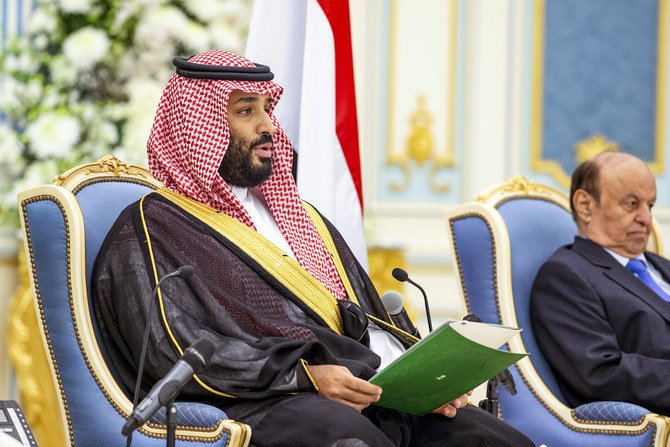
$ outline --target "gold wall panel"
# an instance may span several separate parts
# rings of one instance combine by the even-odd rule
[[[547,173],[561,186],[569,189],[571,173],[566,173],[561,164],[557,161],[543,158],[544,68],[545,46],[545,28],[546,0],[534,0],[534,24],[532,66],[532,83],[531,128],[530,143],[531,169],[536,172]],[[666,87],[667,68],[668,10],[667,0],[659,0],[658,7],[657,63],[656,76],[656,102],[654,160],[648,164],[653,173],[660,174],[664,172],[665,164],[665,155]],[[574,158],[579,163],[579,155]],[[576,151],[580,148],[575,147]]]
[[[437,180],[438,171],[455,166],[455,148],[457,93],[458,21],[458,0],[443,1],[429,0],[418,0],[420,3],[391,0],[389,13],[388,88],[386,166],[401,168],[402,182],[392,182],[388,185],[391,190],[398,192],[406,190],[415,177],[413,168],[426,164],[430,165],[428,186],[436,193],[446,193],[450,188],[448,184]],[[433,15],[426,15],[426,11],[434,11]]]

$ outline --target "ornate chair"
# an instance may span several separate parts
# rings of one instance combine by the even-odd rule
[[[445,212],[448,232],[461,285],[461,291],[468,310],[488,322],[520,327],[525,330],[507,346],[514,351],[531,353],[510,369],[515,380],[518,393],[514,397],[504,391],[499,392],[499,410],[502,418],[525,433],[539,445],[543,443],[550,447],[583,446],[665,446],[668,441],[668,419],[636,405],[620,402],[594,402],[575,408],[568,407],[549,366],[540,349],[531,330],[529,304],[532,283],[541,265],[557,248],[573,241],[577,230],[569,209],[568,197],[553,189],[518,176],[505,183],[488,189],[473,202]],[[656,230],[650,241],[652,251],[662,246]]]
[[[48,357],[53,382],[60,406],[60,420],[51,422],[64,426],[64,439],[50,439],[50,445],[77,446],[124,446],[126,440],[121,434],[121,428],[132,409],[132,403],[116,380],[114,368],[106,362],[106,349],[99,341],[96,322],[91,313],[89,289],[92,266],[101,244],[114,221],[123,209],[142,195],[160,185],[146,169],[122,163],[109,155],[94,163],[77,167],[56,178],[53,185],[40,186],[20,193],[18,197],[27,261],[42,338]],[[180,402],[176,406],[178,423],[176,444],[184,446],[248,446],[251,434],[250,428],[244,424],[230,420],[222,410],[205,404]],[[134,446],[160,446],[166,444],[165,416],[164,411],[138,429],[133,438]]]

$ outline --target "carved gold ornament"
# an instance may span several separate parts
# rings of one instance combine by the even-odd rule
[[[412,175],[409,164],[413,161],[418,167],[430,163],[429,183],[432,190],[438,193],[447,193],[451,186],[446,182],[439,181],[437,177],[440,170],[453,165],[452,157],[435,151],[435,145],[431,129],[433,119],[426,106],[426,100],[424,95],[419,95],[417,99],[417,107],[410,117],[410,133],[407,139],[407,146],[405,152],[398,153],[391,150],[387,156],[387,165],[396,166],[402,168],[403,178],[401,182],[391,182],[390,188],[395,191],[405,190],[411,182]]]
[[[499,196],[516,195],[521,195],[525,196],[536,195],[541,195],[556,196],[567,199],[565,195],[555,189],[543,184],[538,183],[531,181],[521,174],[510,178],[505,182],[499,185],[495,185],[476,197],[475,201],[483,203],[489,203],[496,200]]]
[[[111,174],[117,177],[127,176],[147,178],[146,170],[134,165],[124,163],[113,155],[108,155],[100,158],[96,162],[76,167],[62,174],[55,177],[53,183],[58,186],[62,186],[71,181],[78,181],[83,176],[92,176],[102,174],[106,175]]]
[[[620,151],[620,147],[617,142],[607,139],[603,134],[594,134],[588,138],[578,142],[575,145],[575,159],[578,165],[579,164],[605,151],[612,151],[616,152]]]

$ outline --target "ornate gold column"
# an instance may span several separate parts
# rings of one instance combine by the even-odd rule
[[[18,243],[16,238],[13,234],[12,230],[0,229],[0,316],[0,340],[7,340],[7,318],[10,300],[16,288],[18,280],[17,277],[17,251]],[[0,399],[11,399],[14,395],[14,391],[11,386],[12,368],[7,355],[7,351],[6,342],[0,345]]]
[[[369,274],[376,289],[380,295],[390,290],[397,290],[401,295],[405,296],[405,288],[404,284],[394,279],[391,274],[392,270],[396,267],[407,269],[404,249],[399,247],[370,246],[368,249]],[[416,323],[417,319],[417,315],[416,311],[409,300],[405,300],[405,308],[411,320]]]
[[[395,290],[403,294],[404,284],[399,282],[392,277],[391,273],[394,267],[406,268],[404,249],[397,247],[390,247],[372,246],[368,248],[369,275],[372,281],[380,295],[389,290]]]
[[[37,319],[33,296],[29,281],[29,276],[24,250],[19,250],[19,285],[10,305],[7,333],[7,350],[16,372],[16,380],[19,391],[21,407],[40,447],[64,447],[60,442],[65,439],[60,421],[58,396],[53,381]]]

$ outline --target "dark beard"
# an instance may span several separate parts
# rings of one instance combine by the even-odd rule
[[[228,184],[240,187],[256,187],[268,179],[272,172],[272,161],[270,158],[266,159],[261,159],[261,165],[254,165],[253,160],[253,148],[258,145],[266,143],[272,143],[272,135],[264,135],[250,143],[243,138],[237,136],[231,130],[231,136],[228,148],[225,153],[218,171],[221,176]]]

